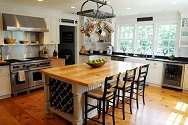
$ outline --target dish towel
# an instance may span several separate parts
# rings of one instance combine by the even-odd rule
[[[25,71],[23,70],[19,71],[18,72],[18,81],[25,81]]]

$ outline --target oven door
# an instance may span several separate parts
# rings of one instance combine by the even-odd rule
[[[11,88],[12,92],[17,91],[23,90],[28,88],[29,84],[29,82],[28,77],[29,79],[28,75],[28,71],[26,69],[24,73],[25,75],[25,81],[19,81],[18,78],[18,71],[12,71],[11,74]]]
[[[29,73],[29,87],[32,88],[36,88],[43,87],[44,83],[43,84],[42,73],[39,72],[39,69],[32,69],[34,70],[30,70]]]

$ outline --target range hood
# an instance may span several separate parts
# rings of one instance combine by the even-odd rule
[[[49,32],[49,30],[45,21],[44,18],[32,17],[29,16],[15,15],[2,13],[3,23],[3,30],[19,31],[23,31],[40,32]]]

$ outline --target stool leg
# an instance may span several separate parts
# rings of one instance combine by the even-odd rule
[[[107,105],[106,103],[106,115],[108,113],[109,103],[109,101],[106,101]]]
[[[144,81],[143,88],[142,95],[143,101],[144,106],[145,104],[144,94],[145,92],[145,83]]]
[[[130,103],[129,101],[130,107],[130,112],[132,115],[132,103],[133,91],[134,84],[131,84],[131,88],[130,97]]]
[[[105,125],[105,100],[103,100],[103,107],[102,120],[102,124]]]
[[[98,115],[98,119],[100,119],[101,109],[101,101],[99,99],[99,104]]]
[[[88,104],[87,97],[87,93],[85,93],[85,125],[87,125],[87,102]]]
[[[139,109],[138,100],[138,96],[139,92],[138,94],[139,90],[139,82],[137,82],[136,93],[136,97],[137,109]]]
[[[122,90],[123,95],[122,96],[122,103],[123,113],[122,111],[123,115],[123,120],[125,120],[125,91]]]
[[[115,97],[114,95],[113,102],[113,108],[112,113],[113,121],[113,125],[115,125],[115,114],[114,116],[115,112]]]

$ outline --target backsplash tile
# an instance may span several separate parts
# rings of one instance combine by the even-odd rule
[[[29,46],[19,45],[9,45],[7,46],[3,46],[2,48],[2,52],[1,56],[2,54],[2,59],[12,59],[23,58],[34,57],[38,57],[39,55],[38,53],[40,49],[40,46],[31,46],[27,45]]]

